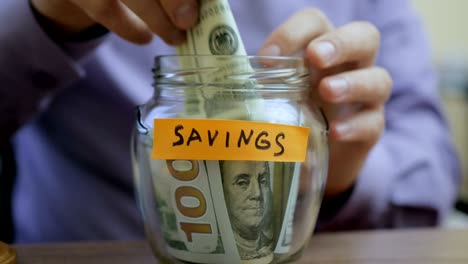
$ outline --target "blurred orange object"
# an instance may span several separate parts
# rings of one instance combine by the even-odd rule
[[[12,248],[10,248],[7,244],[0,242],[0,264],[16,264],[16,251]]]

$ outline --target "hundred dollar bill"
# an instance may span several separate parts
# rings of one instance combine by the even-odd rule
[[[272,225],[273,201],[272,176],[270,172],[271,163],[264,161],[198,161],[176,160],[169,161],[153,160],[151,166],[160,222],[162,232],[167,245],[168,252],[175,257],[183,261],[195,263],[234,263],[257,264],[271,263],[274,257],[273,250],[274,246]],[[157,169],[160,173],[154,173]]]
[[[269,162],[265,161],[220,161],[219,164],[223,187],[223,192],[232,230],[235,238],[237,247],[242,263],[252,264],[255,263],[270,263],[273,259],[273,245],[274,247],[272,221],[273,203],[272,176]]]
[[[274,251],[275,254],[284,254],[289,252],[291,244],[293,232],[293,224],[297,198],[298,197],[301,165],[299,162],[274,162],[273,169],[274,186],[273,188],[275,195],[273,201],[273,212],[274,240],[276,244]],[[297,116],[293,115],[284,117],[286,120],[297,119],[297,124],[304,127],[304,116],[301,114]],[[287,108],[281,107],[282,112],[287,112]]]
[[[272,218],[276,220],[277,228],[275,228],[276,233],[275,236],[276,245],[274,251],[275,253],[282,254],[289,252],[293,233],[293,223],[299,187],[300,167],[300,163],[296,162],[297,163],[276,163],[283,167],[283,174],[279,175],[276,171],[277,187],[276,192],[281,192],[281,194],[276,194],[279,198],[277,202],[282,204],[274,204],[274,209],[276,209],[276,214]],[[288,177],[288,175],[292,175],[292,177]],[[277,185],[281,184],[281,186]]]
[[[177,54],[182,55],[227,55],[227,57],[207,57],[199,59],[188,57],[180,59],[181,67],[187,69],[195,69],[197,76],[188,77],[185,81],[196,81],[200,83],[216,83],[218,87],[225,87],[229,85],[244,88],[254,87],[255,82],[247,79],[254,71],[245,57],[236,57],[231,55],[247,55],[238,28],[227,0],[200,0],[199,24],[187,32],[187,42],[177,47]],[[235,115],[242,119],[247,119],[253,107],[261,107],[261,101],[253,95],[249,96],[246,92],[239,93],[233,92],[229,94],[211,86],[186,89],[186,114],[190,116],[196,116],[227,119]]]
[[[227,0],[201,0],[200,3],[199,22],[197,25],[187,32],[187,42],[177,47],[177,53],[183,55],[187,54],[206,55],[247,55],[245,48],[242,41],[234,18],[229,4]]]
[[[183,261],[194,263],[241,263],[230,221],[225,203],[218,161],[193,161],[181,160],[171,161],[153,160],[151,163],[152,171],[159,170],[159,173],[153,173],[154,187],[158,206],[157,210],[160,216],[162,233],[167,245],[167,251],[175,257]]]

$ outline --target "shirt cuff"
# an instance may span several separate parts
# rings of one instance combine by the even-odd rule
[[[56,27],[54,23],[40,13],[31,3],[31,1],[29,1],[32,12],[36,20],[46,34],[59,45],[75,60],[79,61],[96,48],[104,41],[106,36],[109,32],[109,30],[101,25],[97,24],[86,29],[76,34],[64,35],[62,32],[54,31]],[[43,29],[46,27],[53,29],[48,31]]]
[[[333,231],[355,229],[364,229],[369,228],[381,222],[378,218],[383,215],[383,212],[387,210],[389,197],[390,197],[389,188],[391,181],[391,177],[381,170],[388,166],[390,157],[383,145],[381,140],[373,149],[369,154],[368,158],[349,195],[347,201],[342,201],[341,209],[339,209],[328,219],[322,214],[318,220],[317,227],[317,231],[335,230]],[[326,207],[326,204],[321,205]]]
[[[47,97],[61,88],[65,87],[85,76],[84,70],[79,64],[45,33],[37,22],[27,1],[7,1],[8,4],[2,6],[0,13],[1,22],[8,22],[8,27],[1,27],[0,33],[0,80],[4,89],[0,88],[0,107],[7,117],[0,117],[0,124],[7,126],[9,130],[14,131],[40,109],[47,104]]]
[[[354,184],[346,190],[340,194],[336,195],[335,197],[327,198],[324,197],[321,206],[320,210],[319,215],[320,222],[325,222],[329,221],[335,217],[336,215],[343,207],[348,201],[350,198],[354,190],[355,186]]]

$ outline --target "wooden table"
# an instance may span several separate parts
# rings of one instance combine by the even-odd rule
[[[319,234],[314,235],[307,250],[299,263],[318,264],[364,264],[368,263],[377,264],[404,264],[408,263],[427,264],[439,263],[443,264],[468,264],[468,230],[418,229],[410,230],[351,232]],[[17,251],[18,263],[38,263],[56,264],[60,263],[73,264],[77,263],[98,264],[151,263],[156,262],[148,245],[145,241],[134,241],[130,242],[101,242],[25,245],[12,245]]]

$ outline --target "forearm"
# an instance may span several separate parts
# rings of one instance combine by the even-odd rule
[[[6,0],[0,4],[0,19],[3,26],[0,30],[0,125],[0,141],[7,141],[13,133],[43,107],[47,97],[52,95],[57,91],[84,76],[84,72],[79,63],[74,57],[74,52],[67,52],[64,46],[54,41],[48,36],[37,22],[27,1]],[[91,51],[98,44],[94,43],[83,43],[81,47],[75,49],[80,51],[80,56]]]
[[[436,108],[423,99],[419,99],[426,107],[419,109],[402,109],[402,115],[390,121],[391,124],[379,143],[372,151],[356,183],[353,191],[347,200],[338,209],[333,217],[323,218],[327,215],[321,214],[318,226],[319,230],[386,228],[420,226],[432,226],[440,224],[450,212],[457,193],[456,187],[459,180],[459,165],[444,122]]]

